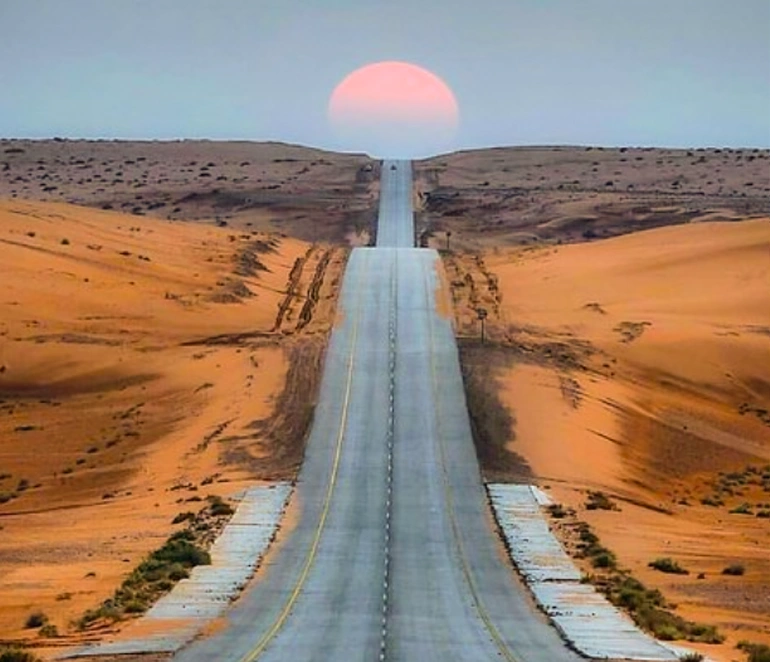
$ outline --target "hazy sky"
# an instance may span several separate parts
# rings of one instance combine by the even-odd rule
[[[338,146],[326,120],[327,101],[335,85],[354,68],[378,60],[405,60],[430,69],[446,81],[457,95],[462,118],[456,147],[520,144],[699,145],[770,146],[770,0],[302,0],[0,0],[0,136],[165,138],[186,137],[273,139],[329,147]]]

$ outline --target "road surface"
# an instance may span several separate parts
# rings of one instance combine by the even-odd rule
[[[177,654],[178,662],[202,662],[212,660],[282,662],[438,662],[463,661],[572,662],[578,660],[536,610],[509,565],[493,527],[472,442],[451,322],[438,311],[440,261],[435,250],[415,249],[411,199],[411,171],[409,162],[384,162],[377,247],[353,250],[347,269],[339,302],[343,321],[331,335],[316,414],[296,492],[301,516],[260,578],[229,613],[227,627]]]

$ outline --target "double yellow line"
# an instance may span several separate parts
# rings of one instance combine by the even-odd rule
[[[288,599],[276,620],[251,651],[241,658],[241,662],[254,662],[264,651],[286,622],[300,594],[309,575],[317,555],[321,539],[330,510],[333,494],[336,486],[346,427],[352,390],[352,380],[354,367],[361,308],[360,304],[364,287],[359,287],[356,303],[356,312],[353,323],[350,353],[348,359],[346,385],[338,432],[335,444],[334,457],[329,482],[323,503],[321,514],[308,555],[306,559],[299,577]]]
[[[424,274],[429,331],[429,347],[433,398],[435,405],[437,438],[446,500],[446,507],[463,572],[465,578],[478,613],[481,619],[500,653],[507,662],[519,662],[507,645],[492,621],[490,616],[483,603],[473,578],[472,572],[467,558],[454,508],[454,493],[448,473],[445,445],[443,438],[438,391],[438,383],[435,356],[434,319],[435,313],[431,305],[430,290],[430,281],[427,269]],[[435,269],[441,268],[440,262]]]

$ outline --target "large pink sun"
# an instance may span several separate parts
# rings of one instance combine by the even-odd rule
[[[347,76],[337,85],[330,98],[328,109],[329,120],[344,148],[369,152],[375,155],[413,158],[427,155],[451,148],[459,124],[459,109],[454,95],[446,83],[430,71],[409,63],[392,61],[371,64],[358,69]]]

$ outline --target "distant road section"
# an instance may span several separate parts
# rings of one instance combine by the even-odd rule
[[[409,248],[415,246],[415,236],[412,201],[412,165],[410,161],[385,160],[382,167],[379,209],[376,246],[386,248]]]
[[[300,511],[297,524],[279,545],[260,578],[228,614],[229,627],[177,654],[178,661],[289,662],[500,662],[573,662],[578,660],[536,610],[510,566],[494,530],[474,450],[451,321],[437,312],[441,263],[436,251],[414,248],[410,163],[384,162],[377,248],[354,249],[347,267],[340,300],[341,320],[330,339],[319,401],[295,497]]]

